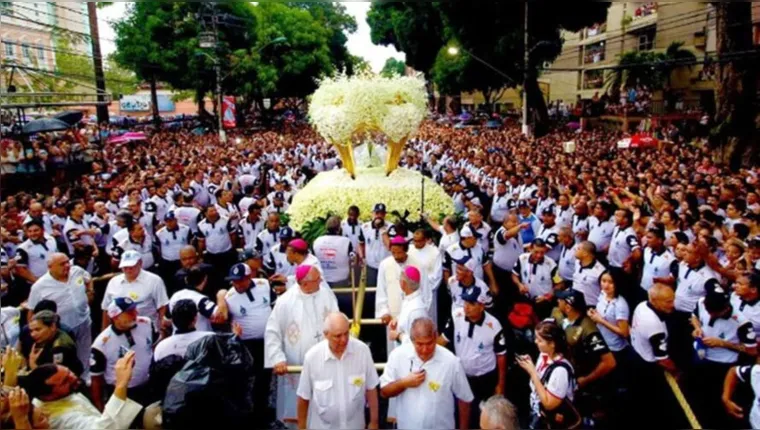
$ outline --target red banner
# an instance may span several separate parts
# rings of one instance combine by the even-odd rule
[[[232,96],[224,96],[223,101],[223,126],[226,128],[236,128],[236,113],[235,98]]]

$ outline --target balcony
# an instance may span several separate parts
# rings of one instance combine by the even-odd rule
[[[587,46],[584,53],[583,60],[584,65],[601,63],[601,62],[605,61],[606,46],[604,41],[591,45]]]
[[[657,20],[657,2],[651,2],[642,5],[635,9],[632,15],[627,16],[630,20],[627,26],[627,31],[634,31],[656,24]]]
[[[607,35],[606,31],[607,27],[606,23],[602,23],[600,24],[596,24],[590,27],[588,27],[582,31],[582,39],[579,44],[586,45],[592,44],[606,39]]]

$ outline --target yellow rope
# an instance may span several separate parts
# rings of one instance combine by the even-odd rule
[[[350,330],[351,335],[356,338],[359,338],[361,329],[361,320],[366,289],[366,265],[363,265],[360,281],[360,284],[358,293],[354,303],[353,302],[354,314],[353,323]]]
[[[689,422],[691,429],[702,429],[702,428],[695,415],[691,407],[687,401],[676,380],[670,372],[665,371],[665,378],[684,413]]]

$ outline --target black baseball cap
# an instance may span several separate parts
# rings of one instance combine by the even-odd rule
[[[385,213],[386,211],[386,205],[383,203],[378,203],[374,205],[373,212],[381,212]]]
[[[585,310],[587,306],[584,293],[580,291],[573,288],[557,292],[555,295],[558,300],[563,300],[576,310]]]

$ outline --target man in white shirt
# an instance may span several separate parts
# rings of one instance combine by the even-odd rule
[[[362,236],[360,239],[361,255],[365,256],[367,267],[366,283],[369,287],[377,285],[377,280],[380,263],[391,254],[385,244],[383,236],[386,234],[390,225],[385,219],[386,213],[386,207],[384,203],[379,203],[374,206],[373,213],[373,221],[362,224]]]
[[[163,280],[156,275],[142,269],[142,263],[141,256],[138,252],[130,250],[123,253],[119,266],[123,273],[116,276],[109,281],[101,305],[103,312],[102,326],[104,330],[109,324],[107,309],[113,299],[117,297],[128,297],[136,303],[139,314],[150,319],[155,330],[160,330],[169,300]]]
[[[114,391],[102,412],[97,409],[83,394],[76,392],[80,384],[79,380],[67,367],[51,364],[47,364],[37,367],[25,377],[20,379],[20,384],[33,400],[34,407],[40,409],[49,421],[50,428],[59,429],[128,429],[143,407],[127,397],[128,386],[134,372],[135,352],[130,351],[117,361],[114,367],[115,375]]]
[[[349,320],[343,313],[330,313],[325,320],[323,330],[325,340],[312,347],[306,354],[297,392],[298,428],[321,429],[365,429],[365,401],[369,404],[370,418],[369,429],[377,429],[379,425],[379,416],[377,388],[379,381],[369,348],[365,344],[349,335]]]
[[[400,314],[390,322],[389,340],[396,341],[399,345],[410,341],[411,324],[416,319],[428,316],[428,310],[426,305],[422,298],[420,288],[420,283],[421,277],[420,272],[415,266],[407,266],[401,275],[400,280],[400,287],[403,295]]]
[[[176,302],[172,308],[172,322],[176,329],[174,334],[160,341],[156,347],[153,356],[153,361],[157,363],[163,359],[172,355],[176,355],[180,357],[184,357],[189,345],[199,339],[214,334],[210,331],[200,331],[196,330],[196,323],[198,315],[198,309],[195,303],[189,299],[183,299]]]
[[[302,365],[307,351],[322,340],[323,334],[321,330],[322,323],[328,314],[338,310],[337,301],[333,292],[328,288],[321,288],[321,275],[317,268],[310,266],[298,266],[295,277],[298,284],[297,288],[290,288],[280,296],[267,321],[265,333],[265,368],[273,368],[274,374],[278,375],[277,404],[277,419],[284,422],[297,420],[296,405],[296,391],[299,375],[287,375],[287,365]]]
[[[474,397],[467,381],[464,369],[459,359],[452,353],[436,343],[438,337],[433,320],[422,318],[413,322],[411,330],[411,342],[403,345],[392,352],[380,381],[381,393],[386,398],[397,398],[396,407],[397,427],[405,429],[455,429],[455,397],[457,402],[459,418],[459,429],[467,429],[471,402]]]
[[[48,272],[38,279],[32,286],[27,303],[27,309],[33,309],[43,300],[51,300],[57,304],[57,313],[61,319],[61,323],[69,328],[77,345],[77,357],[83,365],[82,379],[88,381],[89,375],[89,357],[92,338],[91,329],[90,303],[94,294],[91,276],[83,269],[77,266],[72,266],[67,256],[62,253],[53,253],[48,260]]]
[[[42,222],[38,220],[33,220],[24,225],[27,240],[18,245],[16,252],[16,256],[17,264],[15,272],[20,277],[25,279],[30,283],[34,283],[37,279],[45,274],[48,270],[47,263],[50,256],[57,251],[57,244],[55,238],[44,233]]]
[[[323,272],[325,280],[332,288],[346,288],[352,285],[351,271],[352,267],[352,257],[355,252],[351,239],[343,235],[340,218],[334,216],[327,220],[326,227],[327,231],[326,235],[320,237],[315,240],[313,245],[314,255],[318,260]],[[353,312],[352,295],[342,294],[338,296],[339,307],[343,313],[349,314]],[[360,278],[354,275],[354,285],[358,285]]]
[[[432,242],[432,238],[431,234],[428,230],[418,229],[414,234],[412,243],[413,245],[409,250],[409,255],[417,261],[421,266],[421,270],[427,274],[427,283],[430,294],[430,310],[429,314],[434,321],[438,321],[438,313],[437,300],[438,290],[442,282],[443,270],[443,260],[438,248]]]
[[[162,278],[167,285],[172,284],[174,274],[181,268],[180,257],[180,250],[191,243],[192,234],[189,227],[178,223],[176,215],[172,210],[165,214],[163,218],[166,225],[156,232],[156,239],[160,252],[160,260],[159,267]]]

